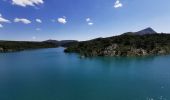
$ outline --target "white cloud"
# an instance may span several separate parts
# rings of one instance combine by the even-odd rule
[[[88,25],[91,26],[95,23],[89,22]]]
[[[12,0],[12,4],[24,7],[29,6],[33,6],[41,4],[45,3],[44,2],[43,0]]]
[[[86,21],[89,26],[92,26],[94,24],[90,18],[86,18]]]
[[[40,19],[36,19],[36,22],[41,23],[42,23],[42,20]]]
[[[62,24],[66,24],[67,22],[66,17],[61,17],[63,18],[58,18],[58,22]]]
[[[23,18],[16,18],[15,17],[14,22],[20,22],[24,24],[30,24],[32,22],[30,20]]]
[[[123,4],[119,1],[121,0],[116,0],[115,4],[114,5],[115,8],[119,8],[123,6]]]
[[[89,18],[87,18],[86,21],[89,22],[92,20]]]
[[[3,28],[3,26],[4,25],[0,24],[0,28]]]
[[[10,23],[10,21],[2,17],[1,13],[0,15],[0,23]]]

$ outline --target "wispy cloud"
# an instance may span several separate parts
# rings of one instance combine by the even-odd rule
[[[92,26],[94,24],[91,19],[92,18],[86,18],[86,21],[89,26]]]
[[[2,17],[1,13],[0,15],[0,23],[10,23],[10,21]]]
[[[4,25],[0,24],[0,28],[3,28],[3,26]]]
[[[89,22],[92,20],[90,18],[86,18],[86,21]]]
[[[10,20],[7,19],[3,17],[2,16],[0,13],[0,28],[4,28],[3,27],[2,23],[10,23]]]
[[[15,5],[21,6],[24,7],[29,6],[33,6],[41,4],[45,3],[44,2],[43,0],[12,0],[12,4]]]
[[[41,31],[41,28],[36,28],[36,31]]]
[[[37,24],[38,23],[42,23],[42,20],[40,19],[36,19]]]
[[[65,15],[64,17],[60,18],[58,18],[58,22],[62,24],[66,24],[67,22]]]
[[[115,5],[114,3],[114,8],[119,8],[123,6],[123,4],[119,1],[121,0],[116,0]]]
[[[14,22],[20,22],[24,24],[30,24],[31,22],[31,21],[25,18],[16,18],[15,17]]]
[[[89,22],[88,25],[91,26],[95,23]]]

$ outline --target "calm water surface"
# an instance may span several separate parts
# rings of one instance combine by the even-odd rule
[[[140,57],[136,58],[132,57],[100,57],[88,58],[80,59],[78,55],[74,54],[67,54],[63,53],[63,48],[56,48],[52,49],[45,49],[29,51],[25,51],[16,53],[10,53],[0,54],[0,100],[170,100],[170,56],[146,57]]]

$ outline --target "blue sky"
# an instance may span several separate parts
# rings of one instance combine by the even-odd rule
[[[158,32],[165,32],[170,33],[170,0],[0,0],[0,40],[30,40],[39,41],[49,39],[63,40],[68,39],[87,40],[99,37],[106,37],[121,34],[125,32],[132,31],[137,31],[143,29],[147,27],[151,27]]]

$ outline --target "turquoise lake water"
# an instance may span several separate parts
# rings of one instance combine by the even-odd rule
[[[27,51],[20,52],[14,53],[8,53],[0,54],[0,100],[170,100],[170,56],[144,57],[101,57],[85,58],[81,59],[77,54],[67,54],[63,53],[63,48],[55,48],[51,49],[46,49]]]

